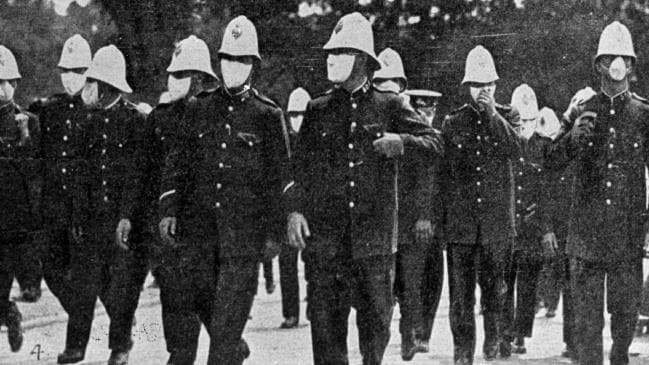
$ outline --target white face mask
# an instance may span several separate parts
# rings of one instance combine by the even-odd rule
[[[303,121],[304,116],[303,114],[299,114],[299,115],[290,116],[289,120],[292,128],[294,132],[299,132],[300,129]]]
[[[611,78],[615,81],[622,81],[627,75],[628,70],[625,62],[623,57],[618,57],[610,64],[608,71]]]
[[[5,102],[7,102],[13,100],[15,89],[11,81],[6,80],[2,80],[1,82],[0,80],[0,101]]]
[[[187,96],[190,90],[191,86],[191,77],[189,77],[178,79],[173,76],[169,74],[167,86],[168,90],[169,100],[171,102],[182,99]]]
[[[66,93],[71,96],[78,94],[83,88],[85,84],[86,79],[85,75],[70,71],[64,72],[60,74],[62,84]]]
[[[384,81],[379,83],[375,83],[375,87],[379,90],[384,91],[388,91],[396,93],[400,93],[402,88],[399,83],[396,82],[392,80],[386,80]]]
[[[235,89],[239,88],[245,84],[249,78],[252,71],[252,63],[248,64],[236,61],[226,59],[222,59],[220,63],[221,63],[221,71],[224,85],[228,89]]]
[[[521,120],[521,124],[519,128],[519,131],[520,135],[529,140],[536,130],[537,126],[537,120],[535,119],[533,120]]]
[[[86,82],[81,94],[81,97],[85,105],[90,106],[94,106],[98,103],[99,99],[99,87],[96,81]]]
[[[355,59],[355,55],[349,54],[329,54],[327,58],[327,68],[328,80],[334,83],[339,84],[344,82],[348,80],[352,73]]]
[[[483,90],[487,91],[492,97],[495,95],[496,87],[495,85],[484,85],[486,86],[476,87],[471,86],[470,89],[470,93],[473,100],[473,101],[477,103],[478,98],[480,94]]]

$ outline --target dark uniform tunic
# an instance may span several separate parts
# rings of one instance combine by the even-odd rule
[[[72,194],[74,190],[75,177],[83,163],[81,136],[83,132],[82,118],[86,117],[86,111],[79,96],[72,97],[67,94],[55,94],[49,98],[36,101],[28,109],[39,116],[41,127],[41,136],[39,148],[39,155],[43,161],[41,171],[43,182],[40,207],[44,226],[47,232],[47,244],[42,256],[43,274],[51,291],[59,300],[66,312],[70,310],[70,304],[74,296],[70,290],[69,270],[71,250],[70,233],[73,203]]]
[[[40,162],[38,154],[38,143],[40,132],[38,120],[32,115],[22,111],[15,103],[11,102],[0,108],[0,190],[2,205],[0,220],[0,319],[9,312],[13,305],[10,301],[10,293],[14,276],[21,257],[16,254],[24,244],[30,244],[33,238],[41,228],[38,201],[40,195],[41,183],[39,174]],[[29,138],[23,139],[15,121],[18,113],[24,113],[28,115]]]
[[[515,218],[517,234],[512,260],[505,277],[508,290],[505,305],[505,325],[504,332],[506,340],[511,341],[515,338],[531,337],[534,319],[536,312],[537,286],[545,255],[549,253],[542,247],[542,239],[545,234],[552,232],[549,201],[549,173],[542,167],[544,150],[552,142],[550,138],[534,133],[526,143],[525,157],[521,157],[514,162],[515,190]]]
[[[72,284],[76,293],[74,309],[69,315],[66,344],[67,349],[85,349],[89,338],[95,304],[98,297],[102,300],[110,317],[109,348],[115,351],[128,351],[132,346],[131,327],[141,288],[147,272],[145,248],[141,243],[143,225],[143,185],[146,163],[144,148],[146,128],[144,116],[139,113],[132,104],[120,98],[115,104],[106,109],[88,109],[84,120],[83,149],[84,166],[78,174],[75,185],[73,226],[83,230],[83,237],[74,243],[71,266]],[[130,249],[126,251],[118,248],[115,242],[115,233],[120,219],[130,219],[132,227],[128,242]]]
[[[455,347],[455,358],[472,361],[475,344],[475,332],[474,315],[476,272],[481,288],[486,338],[483,350],[487,351],[499,344],[500,336],[503,284],[503,273],[510,258],[512,241],[515,235],[513,206],[514,205],[512,159],[520,157],[521,139],[511,126],[518,123],[518,113],[510,107],[497,106],[497,113],[491,117],[477,110],[476,106],[467,104],[449,115],[443,125],[443,132],[446,148],[446,157],[442,163],[440,178],[440,200],[444,202],[444,209],[440,218],[444,238],[447,243],[450,293],[451,297],[451,323]]]
[[[161,206],[163,217],[178,217],[177,235],[184,244],[203,246],[218,253],[219,263],[218,279],[212,315],[210,355],[208,364],[235,363],[243,362],[243,356],[237,348],[256,292],[258,268],[266,240],[280,241],[287,216],[281,205],[281,194],[287,177],[284,169],[288,167],[288,138],[282,112],[276,104],[253,89],[247,89],[236,95],[231,95],[224,89],[218,89],[207,97],[198,99],[188,112],[181,129],[183,133],[168,159],[163,176]]]
[[[548,165],[555,168],[565,167],[570,161],[574,161],[573,197],[567,251],[573,258],[573,276],[576,323],[575,331],[579,358],[582,363],[593,364],[602,364],[602,342],[604,290],[606,280],[608,310],[611,314],[613,346],[611,350],[611,363],[616,364],[628,363],[628,348],[632,339],[642,285],[642,247],[647,216],[646,202],[645,169],[649,155],[649,102],[633,93],[627,91],[613,98],[601,92],[574,110],[562,134],[556,141],[548,155]],[[572,122],[589,124],[579,132]]]
[[[352,93],[336,88],[309,103],[294,154],[295,166],[295,188],[287,192],[291,210],[305,214],[312,234],[303,252],[307,273],[314,359],[315,364],[347,364],[346,338],[348,314],[353,300],[358,313],[360,349],[366,364],[380,364],[389,337],[389,330],[392,311],[393,254],[396,248],[398,230],[397,221],[397,177],[395,160],[387,158],[375,151],[372,142],[387,133],[399,133],[404,143],[406,156],[414,150],[429,150],[431,156],[442,154],[442,146],[440,134],[425,124],[413,109],[394,93],[376,91],[369,83]]]
[[[179,247],[173,247],[157,244],[155,249],[156,257],[156,278],[160,285],[163,327],[168,351],[170,355],[169,363],[178,364],[193,364],[195,360],[201,323],[210,330],[211,306],[216,285],[215,252],[210,245],[183,245]],[[175,146],[178,130],[182,125],[189,100],[184,99],[171,103],[158,105],[148,117],[148,124],[150,129],[148,149],[151,166],[149,177],[151,183],[148,188],[155,194],[155,201],[148,204],[153,207],[157,205],[165,159]],[[157,210],[150,213],[152,226],[157,230],[158,214]],[[205,97],[210,94],[204,93],[197,97]]]

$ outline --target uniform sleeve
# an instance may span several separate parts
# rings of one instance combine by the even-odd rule
[[[500,112],[496,111],[497,112],[487,117],[491,134],[500,143],[502,151],[511,158],[517,158],[523,154],[523,150],[524,138],[517,133],[514,129],[514,126],[519,124],[520,115],[514,108],[510,112],[503,116]]]
[[[392,124],[388,132],[398,133],[400,136],[406,148],[406,153],[413,148],[428,150],[437,156],[443,155],[443,140],[439,131],[427,125],[421,116],[402,98],[395,98],[394,103],[389,107],[392,111]]]
[[[127,181],[122,185],[122,197],[119,208],[120,214],[120,218],[134,220],[138,208],[142,201],[142,197],[144,193],[144,183],[146,172],[145,166],[147,161],[146,154],[146,118],[138,113],[128,122],[132,129],[131,140],[130,146],[126,153],[125,160],[125,167]]]
[[[309,173],[313,158],[316,153],[318,137],[314,121],[317,121],[317,114],[310,104],[309,104],[305,113],[300,131],[294,140],[295,142],[291,148],[290,175],[292,177],[284,189],[284,201],[285,207],[288,212],[297,212],[304,213],[309,184],[310,175]]]

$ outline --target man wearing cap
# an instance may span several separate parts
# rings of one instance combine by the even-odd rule
[[[441,164],[439,190],[444,209],[439,219],[443,227],[447,250],[450,297],[450,321],[454,342],[454,359],[456,364],[472,364],[475,347],[475,323],[474,314],[476,277],[481,289],[481,302],[483,306],[485,338],[482,350],[486,360],[494,360],[500,351],[501,358],[510,356],[510,346],[502,340],[502,307],[506,288],[503,275],[510,257],[513,238],[515,234],[513,216],[513,183],[511,159],[519,157],[521,149],[520,138],[512,126],[518,124],[518,114],[513,108],[496,104],[494,98],[498,77],[492,56],[483,46],[477,46],[468,54],[463,82],[471,96],[470,102],[452,112],[444,121],[442,131],[445,142],[446,157]]]
[[[159,283],[164,334],[169,354],[169,364],[194,364],[201,324],[210,330],[211,310],[216,279],[216,251],[209,245],[190,244],[186,242],[167,240],[158,240],[159,244],[154,251],[157,257],[156,277]],[[178,43],[168,68],[167,92],[169,99],[157,106],[148,117],[148,145],[150,164],[148,191],[153,192],[147,200],[147,207],[151,209],[147,221],[159,223],[157,211],[162,172],[166,158],[174,146],[186,111],[189,105],[209,96],[206,86],[217,77],[212,69],[209,49],[204,41],[192,35]]]
[[[389,339],[392,313],[393,267],[398,234],[397,217],[397,157],[417,152],[431,160],[442,153],[441,137],[437,131],[428,127],[403,98],[392,92],[382,92],[371,85],[372,72],[380,68],[381,64],[374,54],[371,23],[358,12],[341,17],[326,45],[328,79],[335,84],[333,89],[309,102],[295,152],[295,185],[286,191],[290,214],[288,225],[289,244],[302,249],[307,275],[314,364],[347,364],[347,335],[348,316],[352,306],[357,310],[360,350],[364,364],[380,364]]]
[[[611,335],[613,342],[609,356],[611,365],[629,364],[628,349],[632,341],[639,305],[642,286],[642,270],[643,242],[648,246],[645,171],[649,155],[649,102],[629,90],[629,77],[635,65],[636,59],[630,32],[624,25],[616,21],[607,26],[601,34],[594,67],[600,77],[600,92],[590,93],[589,98],[575,98],[565,114],[565,126],[548,154],[546,164],[553,168],[560,169],[574,162],[573,196],[567,252],[573,258],[571,262],[575,319],[574,333],[578,361],[582,364],[603,364],[602,332],[604,325],[604,303],[606,298],[607,308],[611,316]]]
[[[131,329],[140,293],[147,271],[147,260],[141,240],[144,228],[143,185],[146,162],[145,147],[145,134],[146,128],[144,116],[136,110],[136,106],[123,98],[122,93],[132,93],[131,89],[126,81],[126,68],[124,56],[115,46],[111,45],[98,50],[85,74],[87,78],[81,94],[82,99],[87,108],[83,128],[81,153],[83,157],[83,167],[76,175],[74,186],[72,228],[74,238],[71,263],[71,278],[76,298],[69,315],[65,351],[58,356],[58,364],[75,363],[83,360],[89,337],[97,298],[101,298],[110,319],[109,338],[110,357],[108,365],[126,365],[132,344]]]
[[[88,42],[77,33],[65,42],[58,65],[64,92],[36,101],[30,105],[29,111],[38,115],[41,127],[41,135],[39,151],[43,163],[41,171],[43,183],[41,199],[41,208],[43,224],[47,234],[47,244],[41,258],[44,277],[50,290],[58,299],[64,309],[68,312],[75,295],[71,292],[69,274],[71,251],[70,233],[72,213],[72,194],[75,173],[82,167],[82,160],[80,156],[82,123],[86,115],[80,95],[85,82],[85,73],[91,62],[91,51]]]
[[[14,302],[9,299],[18,260],[15,253],[19,250],[21,245],[30,243],[40,230],[40,217],[38,203],[41,188],[38,173],[40,163],[38,157],[39,126],[37,118],[32,114],[21,109],[14,101],[14,95],[21,76],[14,56],[10,50],[0,44],[0,142],[0,199],[2,203],[2,216],[0,220],[0,321],[6,325],[11,352],[16,352],[20,350],[23,340],[21,324],[22,317]]]
[[[416,242],[413,238],[412,224],[399,224],[403,233],[400,242],[400,252],[397,256],[397,261],[400,254],[407,252],[411,255],[411,259],[402,261],[402,270],[413,272],[413,274],[397,275],[397,280],[402,282],[402,286],[412,288],[420,299],[422,325],[415,333],[415,342],[422,352],[428,352],[428,343],[430,339],[443,287],[444,273],[444,262],[441,230],[436,230],[433,226],[432,239],[424,245],[413,244],[414,248],[422,248],[421,252],[411,248],[403,250],[406,245],[403,240],[408,239],[412,242]],[[411,215],[408,219],[413,223],[412,207],[428,200],[431,219],[436,216],[439,203],[434,201],[436,197],[437,184],[436,177],[438,173],[439,163],[435,164],[432,169],[426,169],[421,162],[426,159],[412,158],[405,160],[399,172],[408,175],[422,175],[422,179],[429,179],[427,183],[423,184],[424,190],[419,198],[414,194],[405,194],[400,199],[400,217]],[[431,90],[407,90],[402,94],[409,99],[410,104],[424,119],[427,125],[441,130],[441,122],[435,118],[437,103],[442,94]],[[402,193],[409,192],[417,189],[411,180],[402,179],[399,188]],[[408,163],[413,166],[406,168],[402,167]],[[405,218],[401,218],[405,222],[409,221]],[[399,267],[397,262],[397,273]],[[433,194],[432,197],[426,194]]]
[[[544,135],[540,120],[541,116],[534,90],[525,83],[514,89],[511,106],[520,112],[520,124],[516,127],[519,133],[526,141],[524,155],[513,163],[516,186],[515,193],[515,218],[517,233],[512,259],[505,273],[505,281],[508,289],[505,304],[504,341],[515,342],[512,351],[519,354],[526,353],[525,337],[531,337],[536,310],[537,294],[537,284],[545,259],[551,259],[556,255],[557,241],[551,224],[549,200],[549,174],[543,167],[543,153],[552,140],[549,136]]]
[[[281,246],[281,252],[279,258],[280,280],[280,285],[282,297],[282,309],[284,321],[279,327],[285,329],[295,328],[299,325],[300,306],[298,268],[298,258],[299,250],[287,244]],[[287,115],[290,128],[289,132],[291,145],[295,144],[298,137],[300,129],[302,125],[307,105],[311,99],[309,93],[304,89],[300,87],[291,92],[287,107]]]
[[[255,26],[245,16],[238,16],[226,26],[219,54],[223,86],[190,106],[179,130],[178,141],[168,156],[163,173],[160,205],[162,217],[160,228],[164,240],[171,242],[177,240],[188,245],[201,245],[218,254],[218,273],[213,305],[211,309],[211,338],[208,364],[241,364],[248,354],[241,338],[256,294],[259,265],[268,241],[281,242],[285,213],[281,206],[281,195],[286,182],[288,162],[288,136],[281,109],[251,86],[253,68],[260,60]]]

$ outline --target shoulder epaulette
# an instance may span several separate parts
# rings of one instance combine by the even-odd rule
[[[201,99],[208,97],[218,90],[219,88],[217,87],[215,88],[203,90],[195,96],[196,98]]]
[[[255,88],[251,88],[251,91],[252,95],[262,102],[266,104],[275,108],[279,108],[278,104],[274,101],[268,97],[258,92]]]
[[[649,105],[649,100],[641,96],[634,92],[631,92],[632,97],[637,100],[643,102],[645,104]]]
[[[512,106],[507,104],[507,105],[496,104],[495,106],[498,111],[503,111],[501,112],[509,113],[513,111],[513,107]]]
[[[470,108],[470,106],[469,104],[465,104],[460,107],[453,110],[449,113],[449,116],[456,114],[460,112],[462,112]]]

